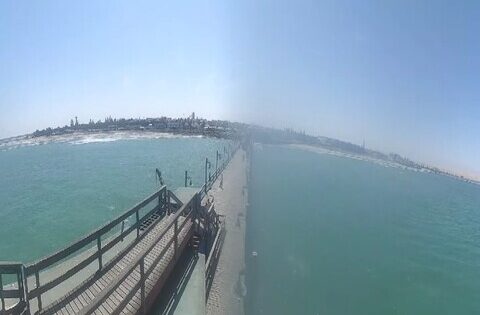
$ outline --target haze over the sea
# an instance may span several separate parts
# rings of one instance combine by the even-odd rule
[[[478,178],[480,174],[480,124],[479,90],[480,46],[477,33],[480,28],[480,3],[473,1],[442,2],[420,1],[243,1],[211,1],[207,3],[192,1],[159,2],[150,0],[131,1],[23,1],[8,0],[0,2],[0,138],[23,134],[51,126],[66,125],[75,115],[83,122],[108,116],[127,117],[188,116],[192,111],[203,117],[252,122],[281,128],[289,127],[360,144],[365,140],[366,147],[387,152],[396,152],[416,160]]]

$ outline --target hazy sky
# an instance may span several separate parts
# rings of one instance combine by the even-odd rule
[[[480,176],[480,1],[470,1],[246,1],[217,2],[213,1],[92,1],[28,1],[2,0],[0,4],[0,137],[13,136],[49,126],[66,125],[74,115],[82,122],[111,115],[117,117],[185,116],[195,111],[199,116],[258,123],[278,127],[290,127],[357,143],[364,141],[368,147],[388,152],[393,151],[418,160]]]

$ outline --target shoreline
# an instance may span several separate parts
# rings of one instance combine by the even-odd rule
[[[223,190],[220,186],[220,180],[216,181],[208,194],[215,199],[215,211],[219,214],[225,216],[225,225],[226,233],[225,238],[207,303],[207,314],[212,315],[228,314],[235,315],[244,315],[244,301],[247,291],[245,283],[245,247],[246,215],[248,195],[247,185],[248,158],[244,149],[240,148],[224,171]]]
[[[80,131],[74,133],[61,135],[43,136],[36,137],[22,136],[0,140],[0,151],[16,149],[16,148],[49,144],[54,143],[66,143],[74,145],[78,145],[92,143],[112,142],[116,141],[125,140],[154,139],[194,138],[206,138],[210,136],[195,134],[190,134],[166,132],[148,131],[111,131],[89,132],[84,132]]]
[[[404,165],[400,163],[375,158],[358,154],[341,152],[342,151],[336,151],[314,146],[306,144],[290,144],[286,145],[281,145],[287,148],[291,148],[303,150],[308,151],[319,154],[324,154],[351,159],[373,163],[381,166],[411,171],[414,172],[431,174],[448,177],[449,178],[466,183],[480,186],[480,182],[474,179],[463,177],[456,175],[449,174],[442,171],[435,171],[429,168],[416,168]]]

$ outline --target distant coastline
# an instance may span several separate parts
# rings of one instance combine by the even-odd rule
[[[172,138],[187,137],[205,137],[202,135],[195,135],[179,134],[158,132],[120,131],[75,131],[77,132],[54,135],[33,137],[26,135],[19,136],[0,140],[0,151],[12,149],[25,146],[32,146],[53,143],[59,143],[82,144],[92,143],[111,142],[121,140],[150,139]]]
[[[80,132],[87,133],[96,133],[120,131],[130,131],[143,132],[147,131],[173,134],[194,135],[200,135],[212,137],[227,138],[233,137],[236,133],[235,124],[224,121],[200,119],[195,117],[195,112],[189,118],[172,118],[168,117],[152,118],[131,118],[127,119],[123,118],[118,119],[110,117],[105,118],[104,121],[99,120],[95,122],[92,118],[88,123],[79,123],[77,117],[71,119],[70,124],[62,127],[48,128],[36,131],[25,136],[31,138],[44,137],[71,134]]]
[[[70,120],[70,124],[62,127],[48,128],[36,131],[30,134],[0,140],[0,151],[23,145],[35,145],[53,142],[71,142],[78,138],[78,143],[90,140],[84,140],[85,137],[91,137],[93,142],[110,141],[125,139],[148,138],[159,138],[175,136],[199,136],[238,140],[247,138],[255,143],[306,146],[327,153],[340,155],[413,170],[423,172],[429,172],[454,178],[466,182],[480,185],[480,180],[462,175],[422,163],[418,163],[394,153],[387,154],[366,148],[364,144],[359,145],[327,137],[309,135],[302,131],[297,131],[290,129],[278,129],[243,123],[233,122],[222,120],[209,120],[196,117],[193,112],[188,118],[172,118],[168,117],[150,118],[117,118],[108,117],[101,121],[96,121],[91,120],[87,123],[79,123],[76,117]],[[108,139],[108,135],[113,135],[112,139]]]
[[[426,167],[414,167],[399,163],[394,160],[386,160],[359,154],[355,154],[331,150],[326,149],[316,146],[296,144],[292,145],[289,145],[289,147],[296,148],[317,153],[323,154],[327,154],[337,156],[369,162],[381,165],[387,167],[399,168],[401,169],[425,173],[431,173],[449,177],[465,182],[480,185],[480,182],[475,180],[452,174],[447,172],[432,168]]]

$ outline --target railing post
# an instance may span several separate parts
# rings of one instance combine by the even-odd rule
[[[18,270],[16,275],[17,279],[17,282],[19,293],[20,294],[22,295],[19,298],[21,302],[23,299],[23,284],[21,270],[22,269]]]
[[[205,165],[205,189],[206,191],[207,183],[207,171],[208,165],[209,161],[208,163],[208,158],[206,158]]]
[[[39,272],[38,269],[35,271],[36,287],[37,288],[41,287],[40,286]],[[40,292],[37,298],[38,310],[41,311],[42,309],[42,305],[41,294]]]
[[[177,258],[177,252],[178,234],[178,216],[175,220],[174,227],[174,259],[176,262]]]
[[[201,197],[199,193],[198,192],[195,196],[195,202],[194,211],[195,211],[194,215],[194,219],[199,218],[200,218],[200,214],[199,213],[201,206]],[[208,212],[208,209],[207,210]]]
[[[98,254],[99,270],[103,269],[102,268],[102,259],[101,242],[101,235],[99,235],[97,239],[97,246]]]
[[[161,208],[163,213],[165,210],[166,204],[165,200],[166,201],[165,189],[162,189],[161,196],[161,198],[159,198],[159,206],[161,203]]]
[[[158,197],[158,205],[160,206],[162,204],[163,194],[163,189],[162,189],[159,194]],[[162,209],[162,207],[159,208]]]
[[[136,217],[137,233],[137,238],[139,237],[140,231],[139,216],[139,211],[137,208],[136,213]]]
[[[171,198],[171,193],[172,192],[168,191],[167,202],[167,213],[170,214]]]
[[[23,288],[23,295],[26,305],[25,305],[27,313],[25,314],[30,314],[30,304],[28,296],[28,281],[26,272],[25,267],[26,266],[22,265],[21,269]]]
[[[165,187],[164,189],[164,195],[163,193],[164,198],[163,203],[164,201],[164,212],[165,210],[168,214],[169,206],[168,191]]]
[[[144,314],[145,314],[145,284],[146,278],[145,280],[144,262],[144,258],[143,256],[140,262],[140,271],[141,279],[140,277],[141,287],[141,313]]]
[[[5,303],[3,295],[3,287],[2,274],[0,274],[0,297],[2,308],[1,308],[4,312],[5,308]]]

